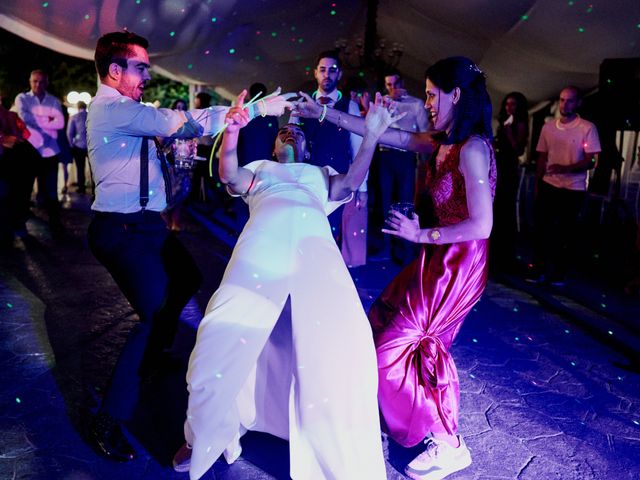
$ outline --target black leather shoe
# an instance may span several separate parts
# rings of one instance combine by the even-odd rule
[[[108,414],[100,412],[95,418],[91,430],[91,434],[99,452],[107,458],[111,460],[123,462],[130,461],[136,458],[136,452],[123,433],[120,424]]]

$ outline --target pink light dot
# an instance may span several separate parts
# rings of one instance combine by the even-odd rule
[[[205,55],[209,55],[210,54],[210,50],[206,50],[204,53]]]

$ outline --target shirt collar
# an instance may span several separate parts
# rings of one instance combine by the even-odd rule
[[[118,97],[123,95],[117,90],[105,84],[101,83],[96,93],[96,97]]]
[[[319,97],[324,96],[329,97],[332,101],[332,103],[336,103],[338,101],[339,93],[338,89],[334,89],[331,93],[327,94],[322,94],[319,90],[317,93],[316,98],[315,96],[316,102]]]

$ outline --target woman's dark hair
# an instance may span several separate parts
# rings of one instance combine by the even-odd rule
[[[517,124],[522,122],[528,125],[528,103],[526,97],[520,92],[515,91],[507,94],[502,101],[498,117],[499,125],[502,125],[507,119],[509,115],[506,112],[506,103],[509,98],[513,98],[516,102],[516,108],[514,116],[514,120]]]
[[[144,38],[132,32],[123,31],[121,32],[112,32],[104,35],[98,40],[94,57],[97,72],[100,78],[104,78],[108,75],[109,67],[113,62],[126,69],[127,65],[127,58],[132,55],[133,45],[137,45],[148,50],[148,41]]]
[[[473,134],[479,135],[491,140],[493,137],[491,125],[492,113],[491,101],[486,89],[485,75],[470,59],[460,56],[446,58],[437,62],[426,70],[425,76],[437,87],[446,93],[450,93],[457,87],[461,92],[459,101],[454,105],[452,129],[442,143],[448,144],[461,143]]]

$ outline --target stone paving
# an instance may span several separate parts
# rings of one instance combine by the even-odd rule
[[[466,321],[452,349],[461,380],[460,430],[473,456],[473,465],[449,479],[640,479],[640,375],[632,371],[638,352],[633,321],[623,330],[617,318],[636,314],[638,305],[607,297],[610,307],[619,317],[585,306],[556,292],[550,293],[512,281],[510,286],[493,281]],[[17,241],[13,249],[0,255],[0,367],[3,373],[0,391],[0,479],[187,479],[188,475],[174,473],[168,463],[180,443],[186,396],[183,370],[151,380],[147,385],[136,416],[128,427],[140,457],[127,465],[102,460],[85,441],[88,415],[96,406],[120,345],[136,317],[108,275],[90,254],[86,245],[87,205],[74,197],[63,213],[67,232],[61,239],[51,239],[45,224],[36,217],[28,222],[30,237]],[[188,356],[201,310],[221,278],[233,238],[224,228],[205,228],[206,222],[195,222],[181,236],[207,278],[195,301],[186,308],[174,350],[184,358]],[[243,440],[243,456],[231,467],[219,460],[204,478],[230,480],[288,479],[288,443],[264,434],[250,433]],[[398,269],[389,264],[375,263],[352,271],[366,309]],[[389,480],[404,479],[400,471],[417,450],[407,450],[384,438]]]

